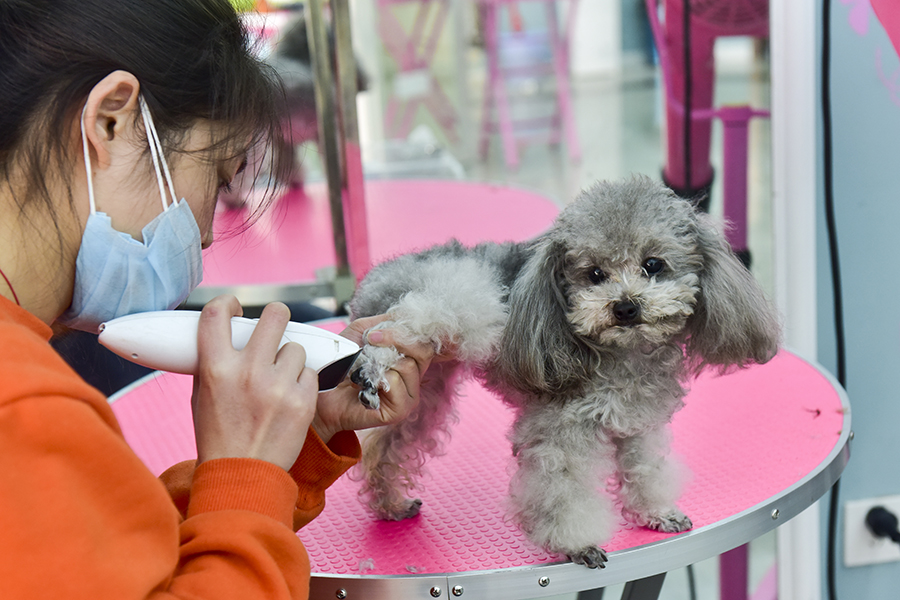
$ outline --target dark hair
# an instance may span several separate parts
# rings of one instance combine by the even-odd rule
[[[138,80],[167,154],[177,151],[184,134],[201,118],[227,125],[213,144],[215,152],[242,152],[248,140],[270,144],[279,128],[280,103],[283,97],[277,76],[253,54],[248,33],[228,0],[0,0],[0,184],[9,184],[14,165],[24,176],[23,194],[15,197],[22,211],[28,202],[40,198],[54,209],[44,178],[48,168],[65,165],[70,158],[71,123],[77,118],[92,87],[116,69],[131,72]]]

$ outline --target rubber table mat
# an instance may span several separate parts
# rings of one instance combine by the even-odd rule
[[[550,555],[531,544],[505,516],[504,501],[513,463],[506,435],[512,416],[506,406],[473,381],[462,388],[458,423],[445,455],[431,460],[419,495],[424,502],[420,516],[399,523],[374,520],[358,499],[359,484],[345,474],[328,492],[325,512],[299,533],[309,552],[313,573],[340,575],[403,575],[433,573],[458,573],[564,562],[566,557]],[[843,400],[831,382],[814,366],[784,350],[769,363],[721,376],[705,373],[692,383],[686,406],[673,418],[673,450],[688,464],[692,475],[678,506],[693,519],[695,530],[740,513],[784,490],[821,465],[838,443],[844,422]],[[190,410],[191,377],[166,373],[148,377],[115,397],[113,406],[129,444],[155,474],[175,463],[195,456]],[[613,553],[680,534],[663,534],[623,523],[621,528],[604,547]]]

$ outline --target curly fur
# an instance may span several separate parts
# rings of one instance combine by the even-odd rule
[[[621,504],[621,515],[635,524],[669,532],[688,530],[692,522],[675,506],[686,471],[669,454],[669,421],[682,406],[687,381],[708,366],[721,371],[767,361],[776,353],[781,331],[775,312],[749,272],[741,265],[710,218],[647,177],[636,177],[623,182],[601,182],[582,192],[545,234],[522,244],[484,244],[467,249],[456,241],[376,266],[361,284],[350,306],[354,318],[386,312],[392,318],[381,325],[393,329],[401,342],[426,342],[454,359],[431,367],[423,383],[420,404],[409,420],[374,432],[366,441],[362,464],[363,490],[371,508],[383,519],[402,519],[417,515],[422,502],[405,497],[420,480],[427,457],[439,453],[453,423],[456,383],[472,373],[516,409],[516,419],[509,435],[517,466],[508,490],[511,515],[533,542],[592,567],[603,567],[607,557],[600,546],[620,525],[612,498],[598,490],[605,484]],[[366,347],[355,375],[363,404],[377,408],[386,373],[400,356],[395,350]]]

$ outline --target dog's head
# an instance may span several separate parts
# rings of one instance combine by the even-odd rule
[[[500,368],[521,388],[534,391],[550,391],[589,379],[604,351],[631,350],[649,352],[664,344],[683,343],[689,368],[696,371],[709,364],[724,368],[769,360],[776,353],[780,329],[774,311],[753,277],[732,253],[726,241],[707,216],[696,212],[691,204],[646,177],[636,177],[628,181],[597,184],[581,193],[561,214],[552,228],[535,242],[535,251],[510,292],[510,318],[505,333]]]

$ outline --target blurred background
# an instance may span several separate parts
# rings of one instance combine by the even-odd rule
[[[666,158],[666,89],[645,0],[613,0],[485,2],[470,0],[399,1],[351,0],[353,46],[365,84],[357,99],[362,165],[366,179],[455,179],[508,185],[535,191],[563,207],[584,187],[599,179],[617,179],[638,173],[661,179],[665,165],[681,157]],[[711,106],[746,105],[765,110],[769,105],[768,46],[765,36],[729,35],[716,37],[711,58],[712,75],[706,75],[712,93]],[[747,157],[748,231],[754,271],[767,289],[772,290],[770,183],[770,139],[768,118],[750,119]],[[685,194],[692,197],[709,191],[709,210],[720,217],[723,212],[723,136],[721,119],[712,118],[706,156],[715,176],[692,182]],[[268,14],[257,15],[275,30],[303,15],[302,3],[267,0]],[[297,149],[307,183],[324,181],[323,163],[314,138]],[[508,111],[515,148],[512,160],[500,121],[502,110]],[[554,49],[564,50],[564,80],[554,68]],[[505,89],[505,108],[492,91],[499,83]],[[574,133],[569,136],[558,119],[570,118]],[[657,17],[665,35],[665,5],[660,5]],[[570,107],[560,116],[561,93]],[[758,12],[736,17],[759,21]],[[276,47],[279,34],[268,32]]]

